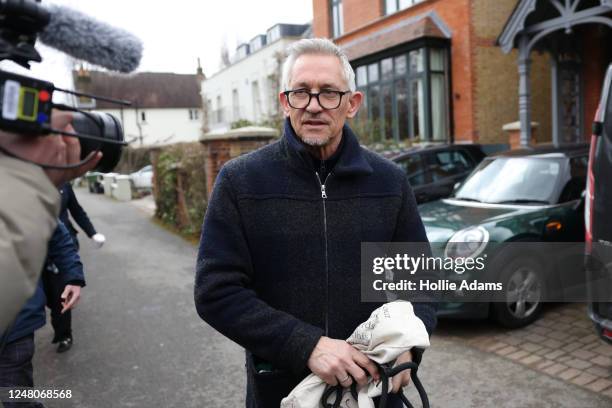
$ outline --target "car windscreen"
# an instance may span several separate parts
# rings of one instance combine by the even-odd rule
[[[456,199],[489,203],[524,204],[547,204],[554,203],[558,194],[558,186],[563,163],[562,159],[521,157],[497,157],[499,158],[486,159],[476,168],[455,194]]]

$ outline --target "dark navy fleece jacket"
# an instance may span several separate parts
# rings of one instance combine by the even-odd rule
[[[343,128],[343,149],[325,184],[325,198],[310,155],[294,133],[290,123],[286,120],[284,135],[279,141],[226,163],[218,175],[205,218],[199,249],[195,285],[195,303],[199,315],[213,327],[258,357],[281,369],[291,370],[295,375],[304,374],[309,355],[322,335],[345,340],[380,304],[360,302],[360,242],[428,242],[411,188],[403,171],[391,162],[361,147],[348,125]],[[429,303],[415,304],[415,313],[422,319],[430,335],[436,324],[435,307]]]
[[[85,286],[85,280],[83,270],[83,266],[72,238],[67,228],[59,220],[58,225],[51,238],[48,245],[48,249],[47,260],[56,265],[65,283],[81,286]],[[46,297],[43,289],[42,278],[38,281],[34,294],[26,303],[18,315],[14,323],[7,334],[6,342],[9,343],[22,337],[33,333],[41,327],[45,325],[46,319],[45,311]]]

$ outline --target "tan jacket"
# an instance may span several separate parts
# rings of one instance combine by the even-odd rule
[[[50,181],[42,169],[37,166],[14,159],[0,153],[0,335],[4,332],[26,301],[34,293],[47,252],[47,244],[56,226],[60,208],[60,196],[58,190]]]

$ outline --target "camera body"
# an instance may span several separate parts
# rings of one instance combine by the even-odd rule
[[[0,129],[26,135],[38,135],[50,133],[50,122],[54,87],[52,83],[0,70]]]
[[[55,91],[101,99],[120,105],[130,105],[130,103],[56,88],[53,83],[21,75],[0,70],[0,129],[26,136],[38,136],[56,133],[79,138],[81,145],[81,157],[85,159],[92,151],[101,150],[103,155],[95,170],[108,173],[115,167],[121,156],[122,149],[125,144],[123,130],[119,120],[110,114],[86,112],[67,106],[53,103],[53,95]],[[50,22],[50,13],[40,5],[40,0],[0,0],[0,60],[8,59],[29,69],[30,61],[43,61],[34,47],[37,37]],[[72,134],[51,128],[51,113],[53,109],[66,110],[74,112],[72,125],[76,132]]]

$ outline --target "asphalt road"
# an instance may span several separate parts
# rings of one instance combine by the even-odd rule
[[[87,287],[83,290],[82,301],[73,315],[74,347],[68,353],[58,354],[50,343],[52,336],[50,324],[36,333],[35,382],[37,386],[72,390],[73,398],[68,401],[46,401],[46,407],[244,407],[244,365],[242,349],[216,332],[199,319],[193,305],[193,282],[196,250],[194,246],[151,222],[148,214],[128,203],[121,203],[104,196],[91,195],[84,190],[77,190],[77,196],[98,230],[106,235],[107,243],[102,249],[94,250],[86,238],[81,237],[81,254],[86,267]],[[461,337],[437,335],[433,339],[420,374],[434,407],[610,407],[610,400],[496,356],[462,345]],[[445,325],[460,325],[460,322],[444,322]]]

